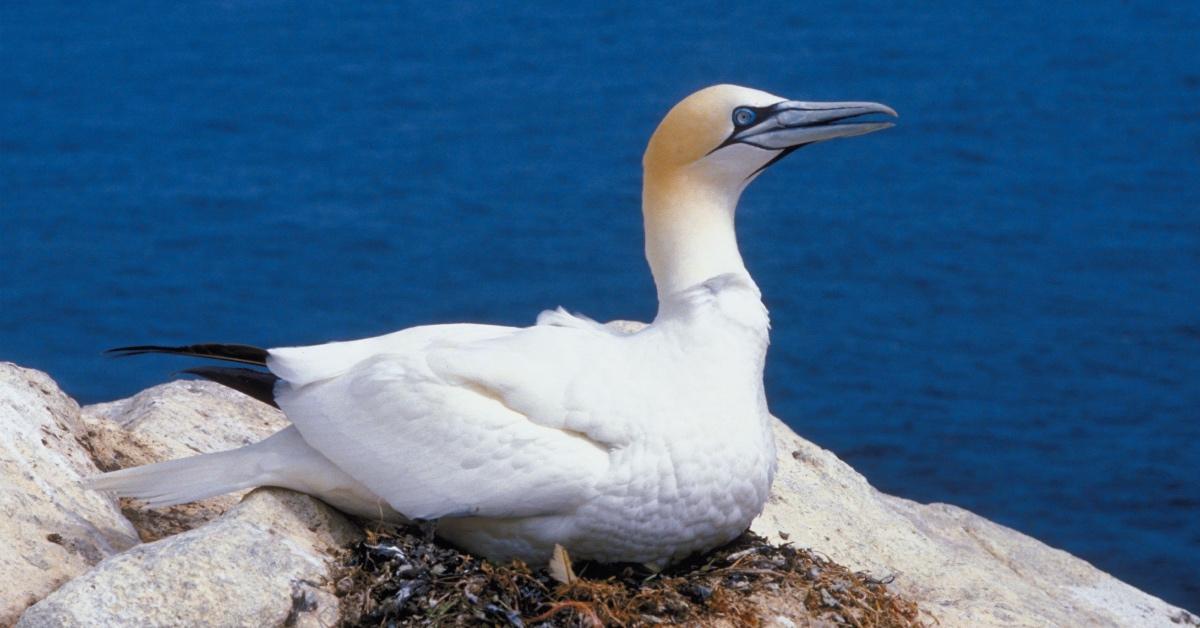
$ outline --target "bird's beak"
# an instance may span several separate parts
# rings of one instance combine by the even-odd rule
[[[891,108],[882,104],[870,102],[816,102],[784,101],[767,108],[761,121],[734,134],[726,143],[738,142],[770,150],[791,149],[811,143],[837,138],[861,135],[894,126],[892,122],[869,119],[860,121],[865,116],[876,114],[894,117],[899,115]]]

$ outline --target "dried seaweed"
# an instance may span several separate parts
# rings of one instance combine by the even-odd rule
[[[888,590],[888,583],[849,570],[817,554],[788,544],[774,545],[749,531],[728,545],[656,573],[638,565],[574,564],[580,578],[568,584],[558,582],[544,569],[531,569],[520,562],[498,565],[461,552],[411,527],[368,532],[368,538],[344,551],[335,589],[341,598],[342,626],[541,626],[758,625],[765,619],[779,615],[820,625],[867,627],[905,627],[922,625],[916,605]]]

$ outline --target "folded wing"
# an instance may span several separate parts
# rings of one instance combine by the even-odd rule
[[[301,372],[294,349],[273,352],[272,370],[295,375],[298,382],[287,381],[276,390],[278,402],[308,443],[403,514],[418,520],[452,516],[525,517],[564,512],[589,499],[608,466],[610,450],[619,445],[606,434],[588,433],[596,408],[583,415],[577,410],[579,390],[596,390],[596,384],[576,381],[577,364],[602,358],[594,352],[611,351],[615,336],[589,330],[539,327],[502,333],[481,333],[466,341],[457,333],[409,344],[393,342],[348,367],[341,363],[323,380]],[[303,349],[302,359],[321,365],[321,346]],[[346,348],[334,348],[327,365],[345,359]]]

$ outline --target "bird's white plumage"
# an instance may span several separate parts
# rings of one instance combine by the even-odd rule
[[[774,460],[761,388],[761,360],[766,348],[766,313],[748,276],[720,277],[676,298],[668,316],[642,332],[624,336],[585,320],[543,316],[543,324],[521,329],[490,328],[465,342],[460,327],[416,328],[388,338],[386,349],[327,379],[314,379],[282,357],[295,350],[272,351],[271,366],[307,384],[282,383],[276,399],[309,444],[409,518],[443,520],[443,533],[470,548],[492,556],[538,558],[560,543],[580,556],[662,563],[664,546],[675,558],[744,530],[765,499]],[[722,521],[717,539],[701,531],[712,520]],[[317,368],[326,368],[313,347],[303,355]],[[746,466],[742,483],[727,475],[740,466]],[[496,541],[490,537],[497,525],[511,531]],[[401,343],[403,333],[421,337],[421,342]],[[754,417],[750,427],[729,417]],[[335,357],[346,348],[329,346]]]
[[[838,108],[785,101],[762,91],[721,85],[694,94],[674,108],[656,132],[646,153],[643,199],[648,256],[660,295],[656,321],[637,333],[621,333],[561,309],[541,313],[535,326],[523,328],[460,324],[419,327],[365,340],[269,350],[267,365],[279,378],[274,397],[294,426],[261,443],[233,451],[115,472],[93,480],[91,485],[167,505],[253,485],[270,484],[310,492],[351,513],[389,518],[437,519],[439,534],[489,557],[545,562],[558,543],[580,558],[662,564],[730,540],[747,528],[767,499],[775,461],[762,380],[769,324],[758,290],[742,264],[733,232],[733,213],[741,191],[780,151],[761,147],[804,137],[820,139],[866,132],[860,124],[812,132],[813,120],[841,120],[861,110],[892,111],[870,103],[833,103],[852,113],[838,117]],[[738,119],[765,117],[761,127],[736,127],[729,115],[748,107]]]

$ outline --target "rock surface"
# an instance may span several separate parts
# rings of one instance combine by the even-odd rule
[[[134,532],[108,499],[78,489],[77,478],[97,471],[85,452],[89,451],[103,468],[116,468],[238,446],[264,437],[287,424],[278,411],[211,383],[181,382],[156,387],[128,400],[80,409],[42,373],[0,364],[0,505],[15,515],[0,524],[0,626],[10,623],[22,609],[68,579],[75,578],[25,612],[21,626],[130,624],[149,625],[206,623],[270,625],[334,623],[337,601],[325,590],[326,552],[361,535],[360,530],[316,500],[276,489],[254,491],[244,502],[209,524],[111,556],[80,577],[89,566],[134,544]],[[1081,560],[951,505],[921,505],[880,493],[848,465],[776,422],[779,470],[770,503],[752,528],[757,532],[817,550],[837,562],[879,577],[895,576],[894,590],[919,604],[930,622],[945,626],[1200,626],[1195,616],[1118,581]],[[142,536],[151,539],[205,523],[238,501],[226,496],[162,516],[138,514]],[[783,612],[764,607],[764,622]]]
[[[328,626],[337,623],[339,602],[325,581],[331,552],[361,537],[361,531],[338,513],[314,498],[281,489],[257,489],[220,519],[190,531],[139,546],[104,561],[84,575],[76,578],[27,610],[16,625],[21,628],[77,626],[173,626],[206,624],[228,626]]]
[[[881,577],[895,576],[893,589],[913,600],[942,626],[1171,626],[1200,626],[1200,619],[1118,580],[1078,558],[947,503],[924,505],[878,492],[865,478],[830,452],[802,439],[780,421],[775,422],[779,467],[769,504],[751,528],[761,534],[818,550],[840,564]]]
[[[290,425],[280,411],[223,386],[208,381],[176,381],[148,389],[128,399],[83,407],[81,416],[88,433],[85,442],[98,466],[107,471],[236,448],[261,440]],[[133,522],[144,541],[152,541],[193,528],[217,517],[235,505],[248,490],[157,510],[147,510],[128,500],[122,500],[124,514]]]
[[[98,472],[77,438],[84,434],[78,405],[64,394],[46,374],[7,363],[0,363],[0,514],[0,625],[11,625],[27,606],[107,557],[135,545],[138,540],[135,530],[122,516],[113,500],[82,488],[78,479]]]

